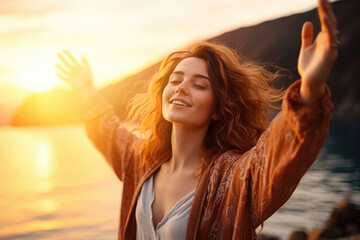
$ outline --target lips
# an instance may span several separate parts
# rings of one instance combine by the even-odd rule
[[[191,105],[187,102],[181,99],[174,99],[170,101],[170,103],[175,105],[187,107],[191,107]]]

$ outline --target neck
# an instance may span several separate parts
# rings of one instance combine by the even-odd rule
[[[208,128],[202,128],[196,129],[192,128],[188,128],[174,124],[173,124],[171,137],[172,155],[169,164],[170,170],[174,172],[177,171],[189,170],[192,171],[199,169],[201,167],[204,148],[204,141],[207,129]]]

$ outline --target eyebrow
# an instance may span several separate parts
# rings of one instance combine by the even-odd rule
[[[197,78],[204,78],[210,81],[209,77],[206,76],[201,74],[194,74],[194,76],[192,77]],[[175,71],[171,73],[174,74],[184,76],[184,72],[180,71]]]

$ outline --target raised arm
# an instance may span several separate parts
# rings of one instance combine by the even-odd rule
[[[93,79],[90,66],[85,57],[83,57],[81,62],[77,61],[67,50],[62,53],[57,54],[61,64],[56,64],[59,71],[57,74],[58,77],[66,82],[73,88],[80,98],[82,102],[81,117],[85,124],[86,131],[89,138],[95,146],[103,155],[114,171],[118,178],[122,181],[128,165],[134,157],[132,148],[133,142],[138,139],[124,127],[122,127],[119,119],[115,113],[112,106],[96,91],[93,83]]]
[[[317,35],[315,40],[313,40],[314,36],[313,24],[309,22],[304,23],[302,30],[302,43],[298,63],[298,70],[301,77],[301,82],[300,95],[305,105],[312,107],[317,103],[324,93],[326,81],[334,62],[338,55],[338,51],[337,49],[338,43],[337,36],[338,32],[337,27],[337,21],[332,10],[331,4],[326,0],[318,0],[318,13],[321,25],[321,30]]]
[[[272,122],[269,128],[263,133],[256,146],[244,155],[248,159],[251,175],[251,213],[253,227],[257,227],[269,217],[289,199],[303,176],[316,158],[326,138],[330,119],[330,112],[332,108],[329,90],[326,85],[326,80],[337,56],[336,27],[336,21],[329,3],[325,0],[319,0],[319,14],[321,25],[321,30],[313,43],[313,26],[310,22],[304,24],[302,32],[302,45],[298,65],[301,79],[289,87],[283,102],[282,110]]]

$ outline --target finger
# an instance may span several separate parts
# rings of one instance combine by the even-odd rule
[[[319,16],[321,24],[321,32],[326,35],[327,39],[329,39],[330,43],[335,43],[337,42],[336,37],[337,30],[333,28],[331,21],[329,18],[329,16],[325,14],[320,14],[321,10],[319,10]]]
[[[65,59],[63,55],[59,53],[56,54],[57,56],[66,67],[70,69],[74,68],[74,66],[69,63],[67,59]]]
[[[331,4],[329,3],[331,2],[326,1],[329,9],[329,15],[331,22],[333,28],[336,29],[337,29],[337,20],[335,15]]]
[[[325,29],[324,33],[326,33],[329,40],[329,42],[330,44],[337,43],[337,34],[336,29],[335,31],[332,27],[331,20],[329,18],[325,18],[324,21],[324,29]]]
[[[322,15],[327,16],[327,17],[330,21],[331,26],[333,29],[337,29],[337,21],[331,5],[329,1],[327,0],[319,0],[319,5],[318,12],[320,17],[320,19]]]
[[[325,5],[328,11],[329,18],[331,22],[332,27],[335,29],[337,29],[337,20],[334,13],[331,3],[327,0],[325,0],[326,5],[325,3]]]
[[[328,36],[330,44],[336,43],[337,44],[339,43],[337,37],[337,30],[334,30],[332,27],[331,20],[327,18],[325,19],[327,30],[328,28],[328,34],[329,34]]]
[[[57,69],[63,74],[68,75],[70,74],[70,71],[69,71],[64,68],[59,64],[56,64]]]
[[[83,63],[86,67],[90,67],[89,63],[86,57],[85,56],[81,56],[83,57],[81,58]]]
[[[70,60],[74,65],[80,65],[78,62],[71,54],[68,50],[65,50],[63,51],[65,54]]]
[[[326,30],[326,25],[325,21],[326,15],[326,9],[324,5],[324,0],[319,0],[318,13],[321,26],[321,31],[323,32],[327,32],[328,30],[327,28]]]
[[[66,82],[68,82],[68,78],[63,75],[60,73],[56,73],[56,76],[62,80]]]
[[[313,41],[314,29],[313,24],[310,22],[306,22],[303,24],[302,31],[302,48],[306,48],[312,45]]]

